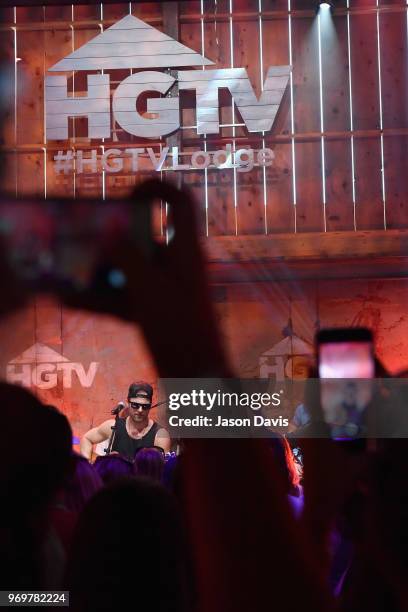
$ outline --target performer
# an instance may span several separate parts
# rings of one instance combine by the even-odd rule
[[[118,452],[123,456],[133,460],[138,449],[146,447],[159,446],[166,452],[170,452],[170,437],[167,431],[149,417],[149,413],[152,405],[153,389],[150,384],[143,381],[138,381],[130,385],[127,398],[128,408],[128,418],[109,419],[98,426],[88,431],[81,440],[80,447],[81,454],[89,460],[91,460],[93,445],[110,439],[112,432],[112,427],[116,426],[111,452]]]

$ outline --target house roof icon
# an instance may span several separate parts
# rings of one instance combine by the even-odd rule
[[[69,360],[59,353],[41,343],[36,343],[18,356],[10,361],[9,364],[22,364],[55,363],[68,362]]]
[[[113,69],[150,68],[162,68],[211,65],[215,63],[132,15],[128,15],[100,34],[52,66],[48,71],[67,71]]]
[[[309,344],[294,334],[293,336],[288,336],[276,344],[270,349],[262,353],[262,357],[272,356],[293,355],[313,355],[313,347]]]

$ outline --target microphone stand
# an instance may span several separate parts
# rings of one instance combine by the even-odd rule
[[[168,403],[168,400],[163,400],[165,401],[162,401],[153,405],[152,405],[150,409],[152,409],[162,405]]]
[[[111,411],[111,415],[115,415],[115,423],[111,428],[111,434],[109,440],[108,446],[104,450],[105,454],[107,455],[111,453],[113,444],[115,439],[117,429],[118,425],[119,417],[120,412],[123,410],[123,405],[119,404],[116,408]]]

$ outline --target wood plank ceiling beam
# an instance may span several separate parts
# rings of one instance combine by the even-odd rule
[[[408,230],[342,232],[285,234],[246,236],[220,236],[201,239],[206,256],[211,284],[235,282],[259,282],[277,280],[321,279],[334,278],[363,278],[408,277]]]

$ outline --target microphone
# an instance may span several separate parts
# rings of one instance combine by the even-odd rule
[[[111,414],[117,416],[126,406],[125,402],[121,401],[116,405],[116,407],[115,408],[111,410]]]

